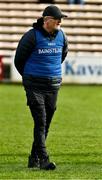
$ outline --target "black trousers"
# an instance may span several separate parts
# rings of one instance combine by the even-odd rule
[[[36,158],[38,155],[38,158],[43,159],[47,157],[48,157],[47,150],[46,151],[46,146],[45,142],[47,137],[50,125],[52,118],[56,109],[56,103],[57,99],[58,91],[57,89],[53,91],[46,91],[40,90],[37,88],[33,88],[30,86],[25,86],[25,88],[27,99],[27,103],[30,109],[34,122],[34,140],[32,145],[31,156]]]

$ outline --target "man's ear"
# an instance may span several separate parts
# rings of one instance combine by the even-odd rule
[[[44,18],[44,22],[48,21],[53,17],[49,16],[45,16]]]

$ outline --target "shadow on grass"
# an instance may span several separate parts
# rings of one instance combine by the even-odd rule
[[[68,156],[66,157],[70,156],[74,156],[72,157],[77,156],[84,156],[82,157],[91,156],[102,156],[102,152],[86,152],[88,153],[84,152],[77,153],[75,152],[76,153],[72,152],[74,153],[68,152],[69,153],[64,153],[60,152],[62,153],[56,153],[52,154],[54,153],[50,154],[53,156],[57,156],[55,157],[60,156]]]
[[[21,172],[19,171],[28,171],[29,169],[27,168],[28,154],[26,153],[21,153],[23,154],[17,153],[2,153],[1,155],[0,153],[0,158],[2,161],[0,163],[0,172],[5,171],[6,171],[6,170],[10,172],[12,171],[16,172],[17,171]],[[32,171],[32,168],[29,170]],[[33,170],[34,172],[34,169]]]
[[[70,153],[72,152],[65,153],[60,152],[56,153],[51,153],[51,156],[58,157],[63,157],[61,156],[66,157],[64,156],[68,157],[72,156],[73,157],[78,157],[76,156],[84,157],[88,157],[86,156],[90,157],[89,156],[91,157],[96,156],[94,157],[101,156],[102,158],[102,152],[84,152],[76,153],[77,152]],[[23,154],[19,153],[2,153],[1,152],[0,157],[27,157],[27,159],[29,155],[26,153],[21,153]]]
[[[6,157],[4,156],[11,157],[9,156],[14,157],[12,156],[21,157],[28,157],[28,154],[26,153],[21,153],[23,154],[17,153],[1,153],[0,156],[3,157],[3,156]]]
[[[69,153],[56,153],[50,155],[54,157],[55,157],[58,167],[65,167],[69,169],[71,165],[73,167],[77,165],[80,167],[82,165],[86,166],[90,166],[95,165],[95,166],[102,165],[102,159],[100,158],[99,157],[102,157],[102,153],[100,152],[89,152],[85,153],[85,152],[76,153],[72,152],[74,153],[67,152]],[[40,170],[36,168],[36,169],[33,168],[29,169],[27,168],[28,154],[26,153],[21,153],[23,154],[17,153],[2,153],[1,155],[0,153],[0,158],[2,158],[2,161],[0,163],[0,172],[5,171],[7,171],[6,170],[10,172],[12,171],[16,172],[19,171],[38,171]],[[97,158],[98,157],[98,160]]]
[[[58,153],[54,154],[56,153],[52,154],[52,155],[57,161],[59,165],[66,165],[64,164],[68,165],[72,164],[76,165],[74,164],[85,165],[102,165],[102,153],[100,152],[89,152],[85,153],[85,152],[76,153],[72,152],[74,153]]]

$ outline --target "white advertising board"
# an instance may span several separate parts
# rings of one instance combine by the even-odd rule
[[[62,66],[63,72],[62,70],[63,74],[63,82],[66,83],[87,83],[85,84],[89,83],[94,84],[92,83],[98,84],[102,84],[102,56],[89,55],[85,56],[86,55],[83,55],[79,56],[67,56],[65,61]]]
[[[90,84],[102,84],[102,56],[91,55],[87,55],[83,54],[85,55],[68,55],[63,63],[62,67],[63,83],[71,83]],[[21,77],[14,66],[14,62],[12,60],[11,67],[11,81],[14,81],[19,82],[23,79]]]

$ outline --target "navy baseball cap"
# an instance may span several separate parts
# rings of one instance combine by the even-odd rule
[[[53,5],[51,5],[47,6],[44,10],[42,15],[43,17],[46,16],[51,16],[55,18],[56,19],[60,19],[68,16],[64,14],[63,14],[59,8],[57,6]]]

